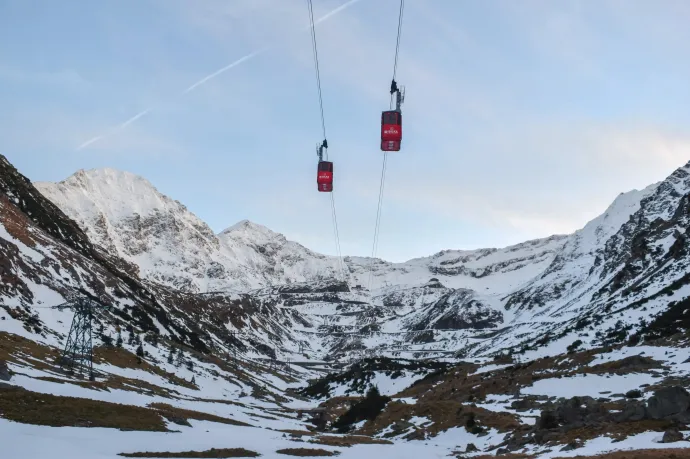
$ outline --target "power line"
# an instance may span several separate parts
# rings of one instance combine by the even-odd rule
[[[373,275],[373,266],[378,242],[382,204],[383,193],[385,184],[385,175],[387,164],[387,152],[384,152],[384,156],[381,175],[380,183],[379,196],[377,208],[377,213],[374,234],[374,241],[372,247],[372,252],[370,264],[369,283],[368,289],[371,295]]]
[[[334,194],[335,193],[331,192],[331,200],[332,214],[334,226],[334,230],[336,242],[337,251],[339,259],[339,265],[344,281],[345,279],[345,267],[344,262],[342,256],[340,243],[339,239],[339,235],[337,219],[337,215],[335,205]]]
[[[373,274],[373,265],[378,245],[379,236],[383,194],[385,186],[385,177],[387,165],[387,151],[385,151],[382,167],[376,220],[374,234],[374,240],[372,248],[372,259],[370,263],[369,284],[369,291],[371,297]],[[397,71],[402,25],[404,10],[404,0],[400,0],[399,17],[396,42],[395,54],[391,90],[390,109],[393,110],[394,98],[393,88],[397,88],[395,81]]]
[[[396,48],[394,64],[393,73],[393,79],[394,81],[397,73],[397,70],[399,51],[401,32],[402,23],[404,10],[404,0],[401,0],[400,3],[399,15],[399,19],[397,33]]]
[[[307,0],[308,2],[310,21],[311,27],[311,31],[315,69],[319,100],[323,136],[326,140],[326,132],[324,112],[320,76],[318,60],[318,54],[316,42],[315,31],[312,2],[311,0]],[[328,159],[328,156],[325,157]],[[326,153],[328,155],[327,150]]]
[[[322,145],[327,145],[327,141],[324,111],[318,57],[312,1],[311,0],[307,0],[311,27],[311,32],[313,53],[317,86],[318,91],[321,120],[323,136],[324,140]],[[344,280],[345,280],[345,272],[340,243],[339,236],[337,217],[333,193],[331,190],[331,205],[334,234],[338,256],[338,265]],[[328,150],[326,146],[326,159],[328,159]]]

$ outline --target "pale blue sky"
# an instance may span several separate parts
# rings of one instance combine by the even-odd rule
[[[522,1],[406,0],[398,80],[407,87],[403,149],[389,157],[378,255],[397,262],[443,249],[493,247],[575,230],[603,211],[619,192],[642,187],[660,179],[690,159],[690,3],[684,0]],[[306,0],[0,0],[0,151],[34,181],[61,181],[80,168],[113,167],[143,175],[164,193],[180,201],[217,231],[247,217],[318,251],[334,254],[329,198],[316,190],[314,147],[321,137]],[[316,26],[330,155],[335,162],[335,191],[343,254],[368,255],[371,251],[382,155],[378,143],[380,110],[387,108],[396,32],[398,0],[360,0]],[[267,45],[272,47],[182,95],[185,90],[203,77]],[[313,0],[316,18],[343,4],[346,0]],[[149,107],[151,111],[120,130],[111,130]],[[79,150],[85,141],[110,133]]]

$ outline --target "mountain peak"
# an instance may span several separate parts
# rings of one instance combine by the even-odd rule
[[[61,205],[63,200],[70,201],[70,207],[79,208],[79,214],[105,214],[111,219],[123,219],[138,215],[143,217],[157,213],[162,209],[184,207],[161,193],[146,179],[133,173],[111,168],[81,169],[65,179],[57,183],[45,182],[37,182],[33,185],[50,199],[56,201]]]
[[[113,168],[106,167],[101,168],[85,169],[80,169],[64,180],[58,183],[64,184],[73,183],[93,182],[123,185],[137,183],[148,186],[153,189],[156,189],[147,179],[134,173]]]
[[[275,234],[279,234],[260,224],[251,221],[247,219],[244,219],[240,221],[222,231],[220,234],[226,234],[241,231],[257,232]]]
[[[246,219],[244,219],[220,232],[218,236],[225,240],[230,239],[248,241],[261,244],[272,241],[286,243],[287,239],[282,234],[275,232],[264,226]]]

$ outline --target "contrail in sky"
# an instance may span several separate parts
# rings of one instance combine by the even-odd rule
[[[262,53],[271,48],[270,46],[266,46],[245,56],[222,68],[204,77],[187,88],[182,94],[185,94],[193,90],[199,86],[227,71],[236,66]]]
[[[207,75],[191,85],[180,94],[183,95],[188,93],[212,79],[241,64],[274,47],[276,45],[269,45],[250,53],[223,67]],[[110,136],[120,130],[133,123],[150,112],[154,108],[150,107],[133,116],[107,133],[96,136],[84,142],[76,148],[77,151],[82,149],[105,138]],[[314,21],[315,25],[320,23],[339,13],[354,4],[362,0],[348,0],[348,1],[319,18]],[[311,22],[305,29],[307,29],[311,27]]]
[[[80,150],[96,142],[113,134],[119,130],[124,128],[128,125],[134,122],[148,113],[153,109],[151,108],[147,108],[124,122],[107,133],[92,138],[81,144],[76,150]]]

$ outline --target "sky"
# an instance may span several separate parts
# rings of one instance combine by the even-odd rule
[[[690,3],[685,0],[572,0],[564,3],[545,0],[406,0],[396,81],[406,87],[402,151],[388,154],[377,256],[394,262],[429,255],[440,250],[500,247],[536,238],[573,232],[604,211],[618,194],[659,181],[690,159]],[[143,175],[161,192],[181,202],[218,232],[244,218],[262,224],[321,253],[336,254],[329,195],[316,191],[316,146],[322,135],[306,0],[0,0],[0,152],[33,181],[61,181],[80,169],[111,167]],[[342,254],[364,256],[372,253],[383,153],[379,150],[380,112],[388,108],[400,0],[313,0],[316,30],[329,157],[334,163],[334,196]]]

